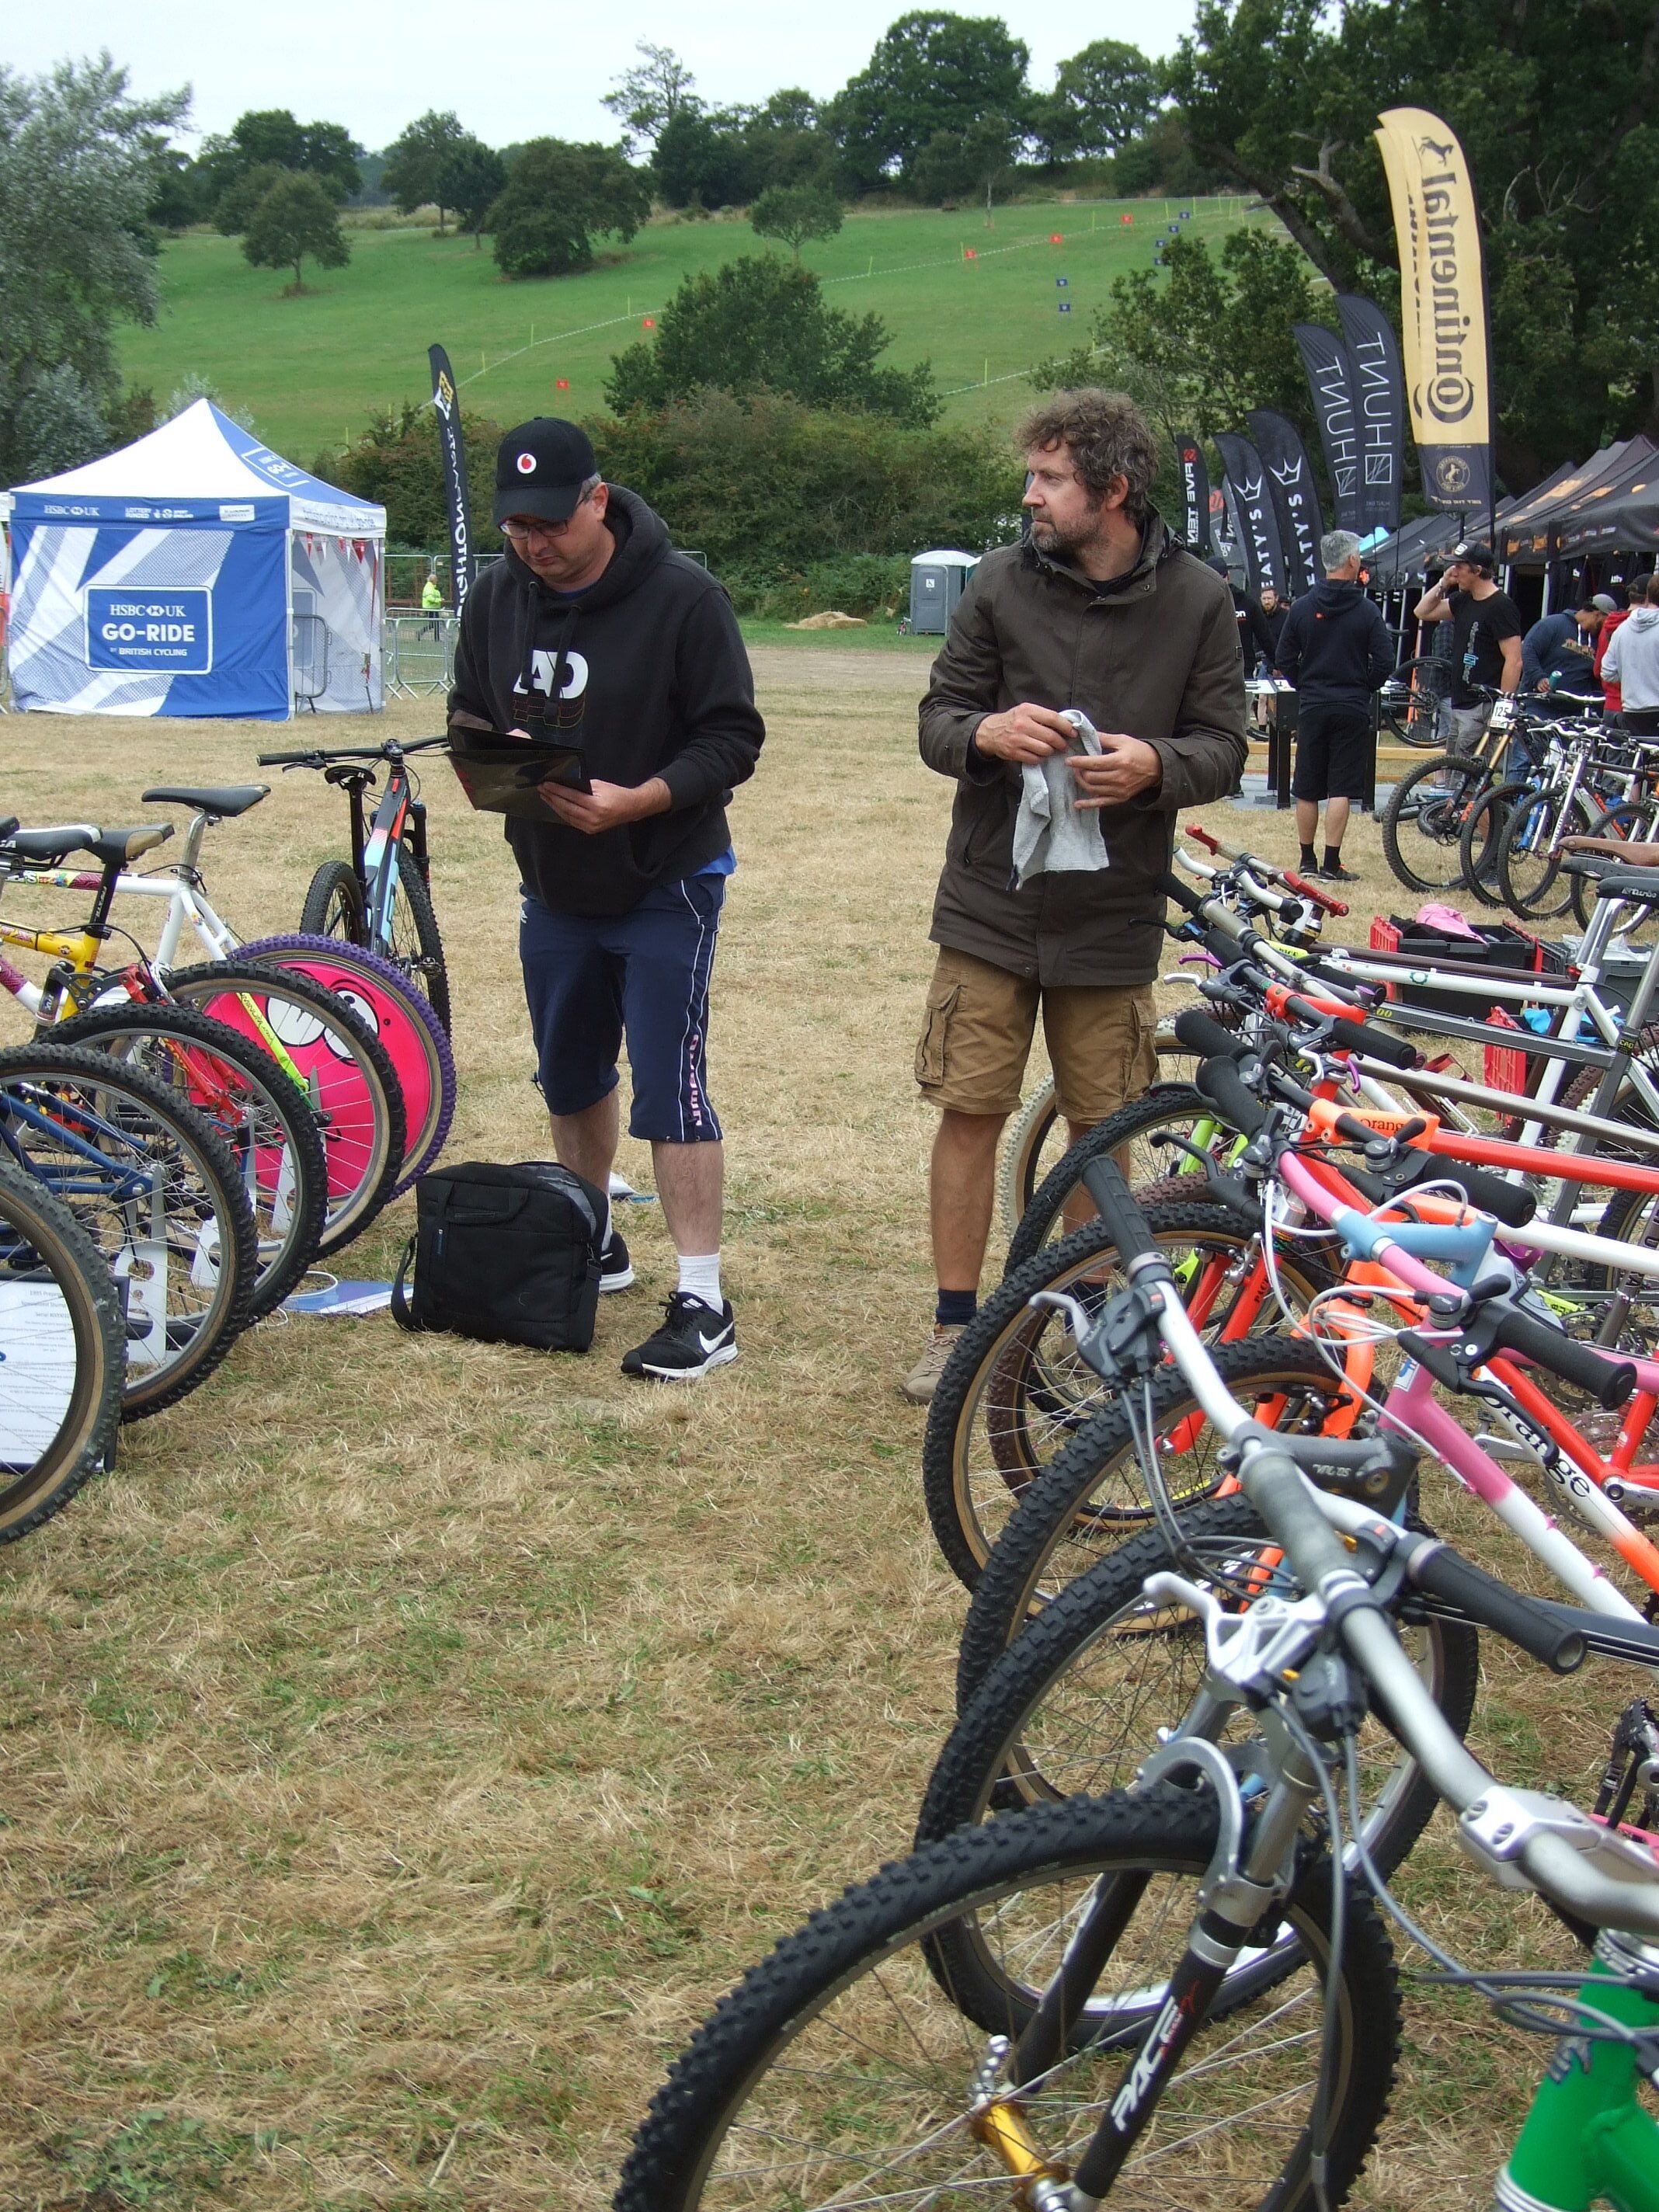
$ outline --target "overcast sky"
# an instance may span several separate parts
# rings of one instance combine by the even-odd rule
[[[618,126],[599,101],[642,38],[672,46],[692,68],[701,95],[714,104],[760,100],[781,87],[799,85],[825,97],[865,65],[878,36],[905,8],[904,0],[842,0],[828,8],[726,0],[716,9],[663,5],[582,7],[503,0],[289,0],[278,9],[226,6],[225,0],[65,1],[36,9],[13,0],[0,33],[0,61],[29,74],[106,47],[129,70],[135,92],[149,94],[189,84],[196,132],[223,131],[248,108],[289,107],[301,119],[342,121],[368,149],[380,149],[412,118],[428,108],[455,109],[465,127],[496,145],[544,134],[578,140],[613,137]],[[1020,0],[1000,12],[1032,51],[1032,82],[1046,88],[1059,61],[1095,39],[1109,35],[1166,53],[1191,23],[1193,0]],[[960,13],[993,12],[994,0],[964,0]]]

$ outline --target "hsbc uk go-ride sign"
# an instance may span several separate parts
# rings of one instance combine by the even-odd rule
[[[178,587],[155,591],[119,586],[87,586],[85,592],[86,662],[90,669],[176,674],[207,674],[212,670],[211,592],[206,587]]]

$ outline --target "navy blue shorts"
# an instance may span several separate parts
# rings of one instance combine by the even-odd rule
[[[584,1112],[615,1089],[624,1036],[634,1089],[629,1133],[647,1141],[713,1142],[723,1134],[707,1089],[706,1054],[709,987],[726,885],[720,875],[699,875],[654,888],[624,915],[595,918],[556,913],[527,893],[522,906],[520,951],[538,1059],[538,1080],[550,1114],[563,1116]]]

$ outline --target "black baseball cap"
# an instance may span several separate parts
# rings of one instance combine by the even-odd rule
[[[511,516],[524,515],[550,522],[567,521],[579,503],[583,485],[599,473],[591,441],[578,425],[559,417],[537,417],[507,432],[498,447],[493,519],[496,527]]]
[[[1491,546],[1482,542],[1467,541],[1455,545],[1448,557],[1448,565],[1465,563],[1486,574],[1492,574],[1495,568],[1494,555]]]

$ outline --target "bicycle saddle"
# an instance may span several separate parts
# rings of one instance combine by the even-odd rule
[[[40,866],[52,866],[73,852],[88,849],[99,833],[94,824],[78,823],[25,830],[15,829],[3,841],[8,858]]]
[[[119,866],[161,844],[175,834],[172,823],[159,823],[125,829],[101,830],[86,842],[86,848],[107,866]]]
[[[270,787],[260,785],[215,787],[166,787],[151,788],[140,794],[144,804],[176,803],[218,818],[233,818],[250,810],[269,793]]]
[[[1659,903],[1659,868],[1637,868],[1614,866],[1600,872],[1595,884],[1595,895],[1598,899],[1623,899],[1652,904]]]

